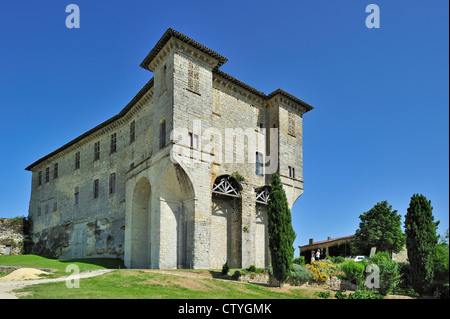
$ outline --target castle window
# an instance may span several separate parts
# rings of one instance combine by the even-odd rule
[[[199,147],[199,136],[197,134],[189,133],[189,139],[190,147],[196,149],[200,148]]]
[[[163,148],[166,144],[166,122],[164,121],[162,121],[160,125],[160,148]]]
[[[94,144],[94,161],[100,159],[100,141],[99,141]]]
[[[49,182],[50,178],[50,169],[51,168],[47,167],[45,173],[45,181],[46,183]]]
[[[57,179],[59,175],[58,167],[58,163],[55,163],[54,166],[54,172],[53,176],[54,174],[54,179]]]
[[[79,204],[79,187],[75,187],[74,194],[74,204]]]
[[[258,152],[256,152],[256,162],[255,171],[256,175],[261,176],[263,176],[264,175],[263,170],[263,154]]]
[[[109,185],[109,192],[110,194],[114,194],[116,190],[116,173],[112,173],[110,176]]]
[[[117,137],[116,133],[112,133],[114,134],[111,134],[110,152],[110,154],[115,153],[116,151],[116,147]]]
[[[288,134],[293,135],[291,136],[296,136],[295,131],[295,120],[294,116],[290,111],[288,114]]]
[[[196,93],[199,93],[199,66],[193,62],[189,61],[188,70],[188,89]]]
[[[93,195],[94,199],[97,198],[98,198],[99,194],[99,179],[95,179],[94,182],[94,186]]]
[[[41,207],[39,204],[38,209],[38,214],[37,212],[38,216],[41,216]]]
[[[295,178],[295,168],[290,166],[288,166],[288,171],[290,179],[291,178]]]
[[[135,120],[133,120],[130,125],[130,143],[134,142],[135,140]]]
[[[42,171],[39,171],[38,176],[38,184],[39,186],[42,185]]]
[[[57,203],[58,202],[54,201],[53,206],[53,212],[56,212],[57,210]]]
[[[75,169],[80,169],[80,152],[77,152],[75,155]]]

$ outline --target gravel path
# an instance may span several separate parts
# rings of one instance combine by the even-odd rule
[[[13,290],[21,288],[28,285],[38,284],[42,283],[55,282],[65,281],[70,275],[68,276],[51,279],[24,280],[22,281],[0,281],[0,299],[18,299],[18,297],[13,291]],[[115,269],[99,269],[101,270],[86,271],[79,274],[79,279],[92,277],[97,276],[113,271]]]

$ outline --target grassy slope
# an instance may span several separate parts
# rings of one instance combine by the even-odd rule
[[[31,294],[22,298],[51,299],[55,298],[62,299],[75,299],[79,298],[88,299],[125,299],[129,298],[136,299],[148,298],[157,299],[234,299],[309,298],[314,296],[308,295],[300,289],[282,289],[266,287],[258,285],[248,284],[202,277],[189,277],[172,274],[164,274],[139,270],[128,270],[122,269],[100,276],[80,280],[80,288],[67,289],[65,282],[46,283],[25,287],[19,292],[30,292]],[[20,256],[0,256],[0,265],[36,268],[51,268],[56,269],[59,275],[68,275],[65,271],[66,266],[70,264],[77,264],[81,271],[88,269],[117,268],[124,267],[120,260],[99,258],[55,260],[33,255],[24,255]],[[186,270],[186,275],[202,271]]]
[[[140,270],[117,270],[101,276],[80,280],[80,288],[66,289],[65,282],[49,283],[25,287],[19,292],[32,292],[32,296],[25,296],[24,298],[50,299],[54,298],[65,299],[113,299],[117,298],[124,299],[142,299],[146,298],[157,299],[275,299],[309,298],[301,289],[288,289],[271,288],[262,286],[215,279],[198,277],[194,278],[175,275],[147,272]]]
[[[98,258],[76,259],[51,259],[35,255],[13,255],[9,256],[0,256],[0,266],[17,266],[33,268],[50,268],[64,271],[69,264],[75,264],[79,266],[80,270],[93,269],[101,269],[108,268],[117,269],[120,265],[123,269],[123,264],[121,260],[109,258]]]

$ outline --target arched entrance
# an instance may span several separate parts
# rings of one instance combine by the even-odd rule
[[[161,248],[160,267],[166,269],[175,269],[192,268],[193,264],[194,230],[194,222],[195,200],[194,189],[191,180],[183,169],[179,164],[170,164],[166,170],[161,186],[160,195],[161,241]]]
[[[133,194],[133,198],[131,216],[131,245],[130,249],[131,259],[130,268],[149,268],[151,264],[150,256],[151,256],[150,216],[151,198],[151,189],[150,184],[147,178],[142,177],[136,185]]]
[[[214,252],[211,255],[211,268],[221,268],[226,261],[231,268],[241,268],[242,262],[242,232],[245,231],[242,227],[242,206],[241,195],[242,187],[234,178],[228,175],[223,175],[216,178],[213,184],[212,190],[211,243],[211,248]]]

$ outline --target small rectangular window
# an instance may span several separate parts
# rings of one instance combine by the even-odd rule
[[[42,185],[42,171],[39,171],[38,176],[38,184],[39,186]]]
[[[95,179],[94,182],[94,186],[93,195],[94,199],[97,198],[98,198],[99,194],[99,179]]]
[[[256,175],[261,176],[263,176],[264,175],[263,170],[263,154],[258,152],[256,152],[256,162],[255,171]]]
[[[114,134],[111,134],[111,139],[110,150],[110,154],[115,153],[117,149],[116,147],[117,137],[116,133],[112,133]]]
[[[58,167],[58,163],[55,163],[54,166],[54,179],[57,179],[59,175]]]
[[[79,187],[75,187],[74,194],[74,204],[79,204]]]
[[[114,194],[116,190],[116,173],[112,173],[110,176],[109,187],[109,192],[110,194]]]
[[[80,152],[77,152],[75,155],[75,169],[80,169]]]
[[[188,67],[188,89],[196,93],[199,93],[199,65],[196,64],[190,61],[189,60]]]
[[[294,115],[290,112],[288,114],[288,134],[293,135],[291,136],[296,136],[296,130],[295,119]]]
[[[46,183],[49,182],[50,178],[50,169],[51,168],[47,167],[45,173],[45,181]]]
[[[99,141],[94,144],[94,161],[100,159],[100,141]]]
[[[163,148],[166,144],[166,122],[164,121],[162,121],[160,125],[160,148]]]
[[[56,212],[57,210],[57,203],[55,200],[53,203],[53,212]]]
[[[288,166],[288,174],[290,178],[295,178],[295,169],[294,167]]]
[[[191,148],[198,149],[199,147],[199,136],[197,134],[189,133],[189,145]]]
[[[135,140],[135,120],[133,120],[130,125],[130,143],[134,142]]]

